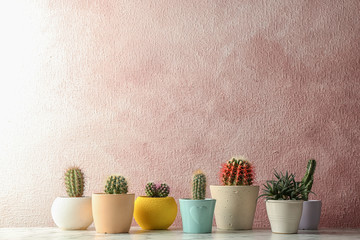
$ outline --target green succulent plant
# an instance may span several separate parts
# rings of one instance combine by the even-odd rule
[[[284,175],[282,172],[278,173],[275,169],[274,174],[276,180],[271,180],[267,181],[264,185],[263,193],[257,198],[263,197],[267,200],[304,200],[305,198],[310,192],[306,186],[300,182],[296,182],[294,174],[286,172]]]

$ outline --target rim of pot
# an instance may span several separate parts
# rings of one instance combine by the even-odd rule
[[[214,186],[215,187],[259,187],[259,185],[210,185],[210,187]]]
[[[131,193],[121,194],[115,194],[101,193],[91,193],[94,195],[117,195],[115,196],[124,195],[135,195],[135,193]]]
[[[217,200],[215,199],[209,198],[201,199],[203,200],[198,200],[190,198],[181,198],[178,200],[191,201],[204,201]]]
[[[281,199],[277,200],[265,200],[266,202],[270,201],[268,202],[278,202],[293,203],[304,202],[304,200],[286,200]]]
[[[160,199],[173,198],[172,196],[162,197],[157,197],[143,196],[139,196],[136,198],[141,198],[139,197],[143,198],[156,199]]]
[[[91,196],[87,196],[75,197],[63,196],[59,196],[56,198],[69,199],[78,199],[91,198]]]

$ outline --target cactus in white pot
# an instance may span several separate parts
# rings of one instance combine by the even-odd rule
[[[54,201],[52,205],[51,212],[53,219],[56,225],[60,228],[66,230],[83,230],[88,228],[93,221],[91,205],[91,197],[83,196],[85,186],[84,175],[82,171],[79,167],[70,167],[65,171],[64,176],[64,182],[66,190],[68,196],[64,197],[57,197]]]

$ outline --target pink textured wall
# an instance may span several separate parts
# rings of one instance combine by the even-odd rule
[[[128,177],[131,191],[143,195],[143,185],[150,180],[167,182],[172,188],[171,195],[177,198],[190,196],[189,184],[192,171],[201,168],[207,173],[209,184],[216,184],[220,164],[232,156],[245,155],[256,167],[258,185],[271,178],[273,168],[295,172],[300,178],[304,172],[307,160],[312,157],[319,161],[313,190],[318,194],[313,197],[324,201],[321,227],[360,227],[359,208],[360,185],[359,180],[360,135],[359,122],[360,92],[360,2],[356,0],[338,1],[264,1],[195,1],[191,0],[177,1],[160,0],[144,1],[68,1],[23,1],[10,2],[1,17],[2,28],[5,33],[1,45],[3,63],[0,94],[1,101],[0,150],[1,172],[0,211],[0,227],[27,226],[54,226],[50,213],[50,207],[55,197],[65,194],[62,183],[63,169],[75,163],[85,170],[87,182],[86,195],[102,191],[105,179],[109,174],[118,173]],[[254,227],[269,227],[263,201],[259,201]],[[175,226],[180,226],[181,219],[179,214]]]

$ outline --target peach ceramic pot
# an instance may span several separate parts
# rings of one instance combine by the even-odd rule
[[[94,221],[95,228],[98,233],[125,233],[129,232],[133,217],[134,207],[135,194],[112,194],[96,193],[92,195],[92,209]]]
[[[277,233],[297,233],[302,213],[303,205],[303,200],[266,200],[266,208],[271,227],[272,232]]]
[[[93,221],[92,210],[91,208],[92,204],[91,197],[57,197],[54,201],[52,205],[51,210],[52,217],[56,225],[60,228],[66,230],[84,230],[88,228]]]
[[[216,224],[218,229],[235,230],[248,230],[252,229],[255,212],[257,203],[257,199],[259,191],[259,186],[219,186],[211,185],[210,188],[211,194],[211,198],[216,199],[215,216]]]
[[[162,230],[166,229],[171,226],[175,219],[177,215],[177,205],[173,197],[153,197],[141,196],[136,199],[135,204],[134,217],[139,226],[143,229],[148,230]]]

